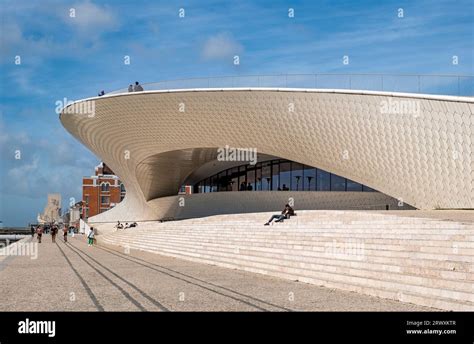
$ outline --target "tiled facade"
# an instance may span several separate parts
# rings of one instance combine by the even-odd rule
[[[255,148],[258,152],[316,167],[372,188],[419,209],[441,209],[473,208],[473,151],[474,99],[465,97],[340,90],[255,89],[218,89],[154,91],[106,96],[87,100],[96,102],[94,116],[68,112],[61,114],[60,119],[67,130],[108,163],[126,185],[127,196],[121,206],[93,219],[97,221],[112,221],[118,217],[126,216],[130,220],[152,220],[160,218],[169,209],[155,208],[152,200],[175,195],[188,176],[200,166],[216,159],[216,149],[223,146]],[[406,112],[403,107],[404,102],[411,102],[413,113]],[[180,112],[180,104],[185,104],[185,110]]]

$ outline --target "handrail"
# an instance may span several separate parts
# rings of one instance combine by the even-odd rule
[[[234,75],[203,77],[195,77],[144,83],[142,85],[145,91],[152,90],[181,89],[210,88],[255,87],[266,87],[318,89],[341,89],[398,92],[470,96],[474,96],[474,75],[436,74],[394,74],[372,73],[320,73],[308,74],[301,73],[297,74],[264,74]],[[128,92],[128,86],[114,91],[109,92],[105,94],[116,94]]]

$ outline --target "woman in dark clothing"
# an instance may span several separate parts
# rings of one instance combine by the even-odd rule
[[[285,207],[281,213],[281,214],[274,215],[263,225],[268,225],[275,219],[277,220],[274,222],[283,222],[284,219],[289,219],[290,217],[295,215],[294,209],[288,204],[286,204]]]

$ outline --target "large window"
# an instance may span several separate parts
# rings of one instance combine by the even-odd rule
[[[304,174],[304,179],[303,183],[304,187],[304,191],[315,191],[316,189],[317,178],[316,177],[316,169],[312,167],[306,166],[305,165]]]
[[[102,183],[101,186],[101,191],[104,192],[109,192],[110,190],[110,184],[108,183]]]
[[[346,191],[345,188],[345,178],[335,175],[331,175],[331,191]]]
[[[303,191],[304,177],[304,168],[302,164],[294,162],[291,162],[291,190],[294,191]]]
[[[291,186],[291,162],[280,162],[280,184],[279,186],[282,191],[286,191],[290,190]]]
[[[194,185],[194,192],[201,193],[210,192],[233,191],[301,191],[347,191],[358,192],[375,191],[367,186],[317,168],[286,160],[280,159],[260,162],[255,165],[244,165],[230,168],[222,171],[199,182]]]
[[[261,171],[260,175],[261,181],[261,189],[259,190],[265,191],[269,191],[271,190],[272,182],[272,168],[271,170],[272,165],[271,162],[264,162],[262,163],[261,164]]]
[[[238,191],[239,187],[239,179],[238,181],[239,176],[238,167],[229,170],[228,175],[230,186],[230,191]]]
[[[256,189],[256,169],[255,165],[248,165],[247,168],[247,191],[252,191]]]
[[[363,191],[363,186],[360,184],[351,180],[347,179],[347,186],[346,190],[349,191]]]
[[[323,170],[317,169],[317,191],[330,191],[331,189],[331,183],[330,185],[331,178],[331,174]]]
[[[229,190],[228,189],[228,185],[229,187],[230,183],[227,177],[227,171],[224,171],[218,174],[218,191],[231,191]]]
[[[256,164],[256,177],[255,190],[260,191],[262,191],[263,182],[262,179],[262,165],[263,164],[260,163]]]
[[[217,192],[218,190],[219,181],[218,179],[218,175],[217,175],[210,177],[210,192]]]
[[[279,161],[277,160],[272,162],[272,190],[279,190],[280,172],[280,168]]]

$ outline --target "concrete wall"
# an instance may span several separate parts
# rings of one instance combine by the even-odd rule
[[[384,210],[387,204],[391,210],[397,210],[414,209],[406,204],[401,204],[396,199],[377,192],[331,192],[259,191],[250,192],[221,192],[184,195],[158,198],[149,202],[150,208],[156,209],[156,219],[182,219],[215,215],[263,212],[273,211],[279,213],[286,203],[293,202],[295,210],[321,210],[325,209],[352,210]],[[118,220],[124,222],[132,220],[124,213],[123,215],[109,220],[110,222]],[[95,216],[89,223],[99,222]]]
[[[188,218],[221,214],[231,214],[274,211],[278,213],[283,209],[285,204],[293,201],[296,212],[300,210],[337,209],[353,209],[357,210],[378,209],[376,210],[385,209],[385,205],[389,205],[390,209],[413,209],[407,204],[399,206],[397,199],[376,192],[297,192],[293,191],[283,192],[254,191],[252,192],[226,192],[195,194],[182,198],[178,197],[178,205],[184,200],[184,206],[178,206],[176,210],[175,218]]]

